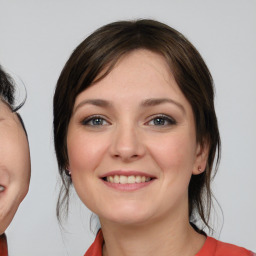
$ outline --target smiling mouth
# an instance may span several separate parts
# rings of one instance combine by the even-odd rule
[[[110,183],[121,184],[134,184],[145,183],[151,181],[153,178],[145,176],[133,175],[128,176],[122,175],[115,175],[111,176],[103,177],[103,180]]]

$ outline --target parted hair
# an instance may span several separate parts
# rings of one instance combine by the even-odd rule
[[[212,77],[202,57],[193,45],[178,31],[160,22],[153,20],[142,19],[133,21],[120,21],[108,24],[100,28],[89,36],[75,49],[66,63],[58,79],[54,96],[53,107],[54,142],[59,171],[62,180],[62,184],[57,205],[57,216],[60,221],[63,214],[67,214],[68,210],[69,194],[72,181],[70,177],[66,174],[66,168],[69,162],[67,151],[67,134],[69,122],[71,117],[76,97],[84,90],[109,74],[119,59],[126,54],[137,49],[146,49],[159,54],[163,56],[170,67],[170,71],[173,75],[180,89],[192,107],[195,121],[196,137],[198,143],[203,147],[209,145],[209,152],[206,170],[198,175],[192,175],[189,185],[188,193],[189,195],[189,215],[191,223],[195,223],[199,218],[209,228],[209,219],[212,203],[211,180],[216,173],[220,157],[220,147],[221,143],[216,115],[214,105],[214,87]]]

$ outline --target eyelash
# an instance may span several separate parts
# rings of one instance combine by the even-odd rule
[[[83,124],[81,125],[94,126],[104,126],[104,123],[103,125],[102,122],[106,122],[108,123],[104,117],[97,115],[93,115],[95,116],[91,116],[85,119],[81,122]],[[92,122],[96,120],[97,119],[101,120],[101,123],[101,124],[93,124],[91,123],[90,125],[90,122]]]
[[[144,124],[149,125],[151,125],[152,124],[149,123],[153,121],[154,123],[152,126],[168,126],[177,124],[177,122],[172,118],[168,116],[163,114],[158,114],[160,115],[153,116],[149,121]],[[103,124],[104,122],[109,123],[105,118],[99,115],[93,115],[95,116],[91,116],[85,119],[81,122],[83,126],[84,125],[89,126],[94,126],[98,127],[99,126],[103,126],[107,124]],[[97,120],[101,122],[99,124],[95,124],[91,123],[89,123]],[[159,124],[156,124],[154,121],[156,121],[158,119]],[[167,125],[166,123],[167,121]]]
[[[161,114],[159,115],[158,115],[151,117],[150,121],[149,121],[145,124],[148,124],[153,121],[158,119],[159,120],[166,122],[168,123],[166,124],[158,124],[158,125],[154,123],[154,126],[168,126],[177,124],[177,122],[172,118],[166,115],[162,114]]]

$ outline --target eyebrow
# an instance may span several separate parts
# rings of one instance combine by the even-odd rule
[[[141,104],[142,107],[147,107],[160,105],[166,103],[170,103],[175,105],[179,108],[185,113],[185,109],[182,104],[179,103],[172,99],[168,98],[151,98],[143,101]],[[110,107],[113,105],[109,101],[101,99],[87,99],[82,101],[75,107],[74,112],[79,108],[83,106],[84,105],[89,104],[100,107]]]
[[[110,107],[111,105],[112,104],[108,101],[100,99],[88,99],[86,100],[81,101],[76,107],[75,106],[74,112],[79,108],[83,106],[84,105],[89,104],[101,107]]]
[[[183,105],[179,103],[172,99],[168,98],[149,98],[151,99],[147,99],[143,101],[141,105],[147,107],[151,106],[155,106],[166,103],[170,103],[175,105],[181,109],[183,113],[184,112],[185,114],[185,109]]]

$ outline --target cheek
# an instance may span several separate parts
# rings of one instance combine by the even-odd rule
[[[85,172],[90,172],[94,170],[97,166],[99,163],[101,157],[101,153],[103,150],[103,143],[101,143],[100,138],[95,137],[91,136],[85,136],[79,133],[78,133],[73,136],[68,137],[67,143],[69,163],[69,167],[73,174],[78,174],[80,173],[80,175]]]
[[[13,166],[13,170],[11,173],[11,180],[13,180],[13,184],[14,182],[18,188],[19,186],[19,195],[17,195],[17,199],[18,197],[21,202],[23,200],[26,195],[27,194],[30,180],[30,157],[28,144],[26,138],[23,138],[20,142],[19,146],[15,147],[15,162]]]
[[[150,151],[152,156],[162,170],[163,175],[170,173],[168,172],[175,173],[183,173],[187,172],[190,175],[192,172],[196,154],[195,149],[195,142],[193,138],[188,133],[182,134],[170,134],[168,137],[164,135],[162,140],[157,139],[156,141],[151,138]]]
[[[7,170],[8,170],[10,174],[10,178],[13,180],[19,179],[21,183],[29,179],[30,175],[30,159],[29,148],[26,136],[20,133],[18,134],[9,134],[4,138],[1,139],[0,160],[0,164],[5,166]]]
[[[70,130],[67,139],[67,144],[69,163],[69,168],[71,172],[72,178],[72,182],[77,193],[82,202],[90,209],[94,212],[95,204],[95,192],[98,198],[99,196],[97,186],[99,183],[99,179],[97,175],[97,168],[102,162],[103,157],[106,150],[106,141],[98,136],[91,136],[87,134],[82,131],[74,131]]]
[[[23,130],[19,133],[10,133],[5,136],[5,138],[1,138],[1,145],[5,146],[0,148],[0,165],[4,166],[5,171],[4,172],[7,179],[7,185],[11,190],[9,191],[15,191],[15,198],[16,206],[11,207],[18,207],[18,204],[23,200],[26,195],[28,191],[29,184],[30,178],[30,159],[29,148],[27,138],[25,134],[23,134]],[[15,202],[7,200],[6,208]]]
[[[166,137],[161,144],[159,141],[155,143],[151,144],[151,155],[155,162],[156,166],[160,167],[160,180],[162,183],[157,193],[163,198],[170,203],[162,209],[168,209],[168,207],[176,205],[176,206],[181,203],[187,202],[188,188],[192,173],[195,160],[195,152],[194,141],[190,139],[189,135],[179,134]]]

